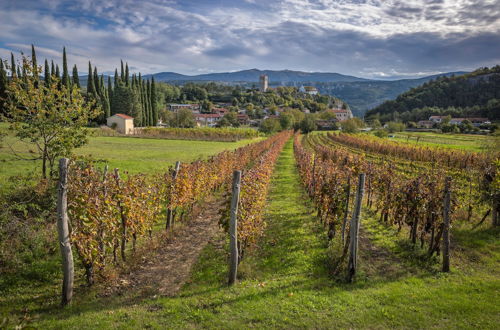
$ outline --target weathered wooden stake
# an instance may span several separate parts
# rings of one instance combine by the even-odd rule
[[[125,250],[126,252],[127,234],[127,221],[126,216],[124,213],[123,206],[119,200],[118,204],[120,211],[121,220],[122,224],[121,251],[121,256],[123,261],[127,260],[126,259],[126,255]],[[121,188],[121,184],[119,171],[118,167],[114,169],[115,175],[115,177],[119,187],[120,190]]]
[[[350,176],[349,176],[347,181],[346,194],[346,203],[343,221],[342,224],[342,231],[341,235],[342,239],[342,244],[344,244],[345,240],[345,232],[347,221],[349,211],[350,191]]]
[[[174,216],[173,214],[173,210],[170,208],[168,208],[167,211],[167,215],[166,230],[172,229],[173,225]],[[172,175],[173,181],[172,180],[172,185],[175,185],[175,180],[177,176],[180,169],[180,166],[181,162],[179,161],[177,161],[175,165],[174,171]]]
[[[444,199],[443,222],[444,226],[443,231],[443,259],[442,272],[450,272],[450,257],[449,253],[450,241],[449,231],[450,225],[450,213],[451,191],[451,178],[446,176],[445,183]]]
[[[233,285],[236,281],[237,276],[238,258],[238,248],[237,225],[237,218],[239,198],[240,193],[241,175],[241,171],[234,171],[233,176],[232,195],[230,217],[229,236],[230,234],[230,250],[229,273],[228,286]]]
[[[358,239],[362,201],[364,193],[365,179],[365,173],[359,175],[359,179],[353,216],[351,220],[350,229],[350,251],[348,267],[348,274],[347,278],[348,282],[352,282],[356,272],[357,262]]]
[[[71,302],[73,293],[74,273],[74,268],[72,250],[70,240],[70,238],[67,209],[67,175],[69,159],[63,157],[59,162],[59,174],[60,176],[58,189],[57,212],[57,219],[58,235],[62,257],[63,278],[62,297],[62,305],[65,306]]]

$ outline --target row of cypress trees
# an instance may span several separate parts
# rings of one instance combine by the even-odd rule
[[[99,75],[96,67],[89,62],[86,91],[87,100],[94,102],[102,108],[102,114],[98,119],[98,123],[102,124],[106,122],[106,118],[117,113],[123,113],[134,117],[134,125],[139,126],[155,126],[158,121],[157,93],[154,78],[150,80],[144,80],[140,73],[130,75],[128,64],[121,61],[120,75],[116,68],[113,81],[109,75],[106,82],[103,74]],[[82,89],[76,64],[74,64],[71,77],[68,68],[66,49],[63,49],[62,75],[58,65],[45,59],[43,71],[43,79],[46,84],[50,84],[55,77],[59,78],[59,83],[69,89],[74,86]],[[6,96],[6,90],[9,79],[9,72],[11,77],[21,77],[27,73],[23,72],[22,65],[18,66],[12,53],[10,66],[0,58],[0,100]],[[36,54],[35,48],[32,44],[32,52],[31,57],[33,68],[33,74],[40,75]],[[0,107],[0,112],[5,112]]]

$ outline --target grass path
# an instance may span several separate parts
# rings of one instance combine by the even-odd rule
[[[128,304],[124,301],[106,305],[98,302],[85,308],[75,307],[43,318],[34,325],[40,328],[173,328],[284,328],[430,328],[437,327],[494,329],[498,326],[500,312],[498,303],[499,281],[494,272],[473,269],[459,270],[447,275],[423,270],[418,272],[404,271],[395,276],[384,276],[373,263],[386,262],[391,252],[389,232],[377,227],[371,219],[363,219],[372,244],[379,244],[389,251],[370,260],[371,251],[361,254],[361,271],[357,282],[353,284],[336,283],[328,274],[327,263],[328,257],[324,231],[318,224],[300,185],[293,155],[292,144],[289,140],[278,162],[273,178],[266,211],[267,230],[255,249],[249,253],[240,265],[239,283],[231,288],[227,288],[227,237],[222,233],[213,238],[203,251],[192,272],[191,278],[176,297],[152,297],[142,301]]]

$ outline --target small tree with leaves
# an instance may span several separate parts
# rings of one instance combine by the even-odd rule
[[[14,77],[7,86],[5,104],[7,115],[2,118],[10,123],[10,129],[19,140],[30,143],[36,147],[32,160],[42,160],[42,178],[47,178],[48,174],[54,174],[54,166],[58,157],[69,157],[73,150],[87,144],[89,131],[84,127],[101,113],[101,109],[86,101],[76,86],[70,89],[61,83],[59,77],[53,76],[49,85],[37,83],[38,77],[33,75],[32,63],[28,58],[23,57],[22,65],[27,74],[21,79]]]

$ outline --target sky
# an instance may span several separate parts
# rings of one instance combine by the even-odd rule
[[[335,72],[367,78],[382,79],[410,78],[452,71],[468,71],[481,67],[500,64],[500,0],[240,0],[73,0],[0,0],[0,58],[9,59],[11,51],[17,54],[22,51],[29,54],[32,43],[36,46],[38,58],[50,58],[60,63],[62,48],[66,46],[69,64],[77,63],[80,72],[85,72],[90,60],[102,72],[112,72],[121,59],[128,62],[132,72],[152,73],[169,71],[185,74],[235,71],[254,68],[277,70],[285,69],[315,72]]]

